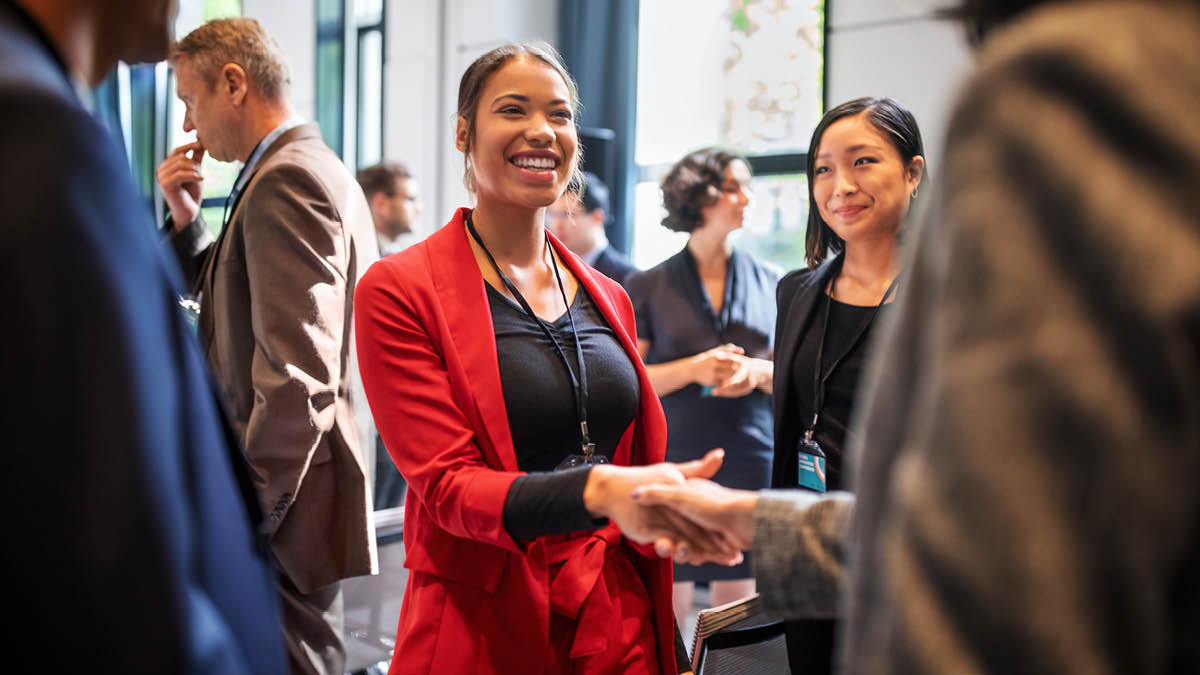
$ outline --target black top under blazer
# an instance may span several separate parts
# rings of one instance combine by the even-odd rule
[[[792,364],[807,329],[818,314],[817,309],[825,288],[841,266],[843,255],[839,254],[814,269],[796,270],[785,275],[779,282],[776,295],[778,311],[775,330],[775,362],[773,390],[774,420],[774,460],[772,466],[771,486],[775,488],[795,488],[795,481],[788,471],[789,460],[808,421],[795,414],[796,404],[792,379]]]

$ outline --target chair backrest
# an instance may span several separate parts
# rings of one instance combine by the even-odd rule
[[[758,594],[740,601],[701,611],[698,618],[692,662],[694,675],[768,675],[789,673],[786,641],[783,622],[770,622],[762,613]]]

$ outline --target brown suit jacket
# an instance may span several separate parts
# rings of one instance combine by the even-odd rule
[[[372,573],[376,567],[366,465],[354,417],[351,384],[354,370],[352,300],[357,279],[377,257],[374,228],[364,194],[340,159],[322,142],[317,125],[310,123],[286,131],[266,150],[233,208],[229,223],[215,242],[199,218],[174,236],[172,242],[202,304],[198,333],[213,371],[222,385],[256,479],[275,554],[284,573],[305,593],[343,578]]]

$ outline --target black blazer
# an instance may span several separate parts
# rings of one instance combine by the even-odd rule
[[[0,263],[4,276],[6,329],[0,351],[0,368],[10,387],[0,418],[7,440],[3,462],[6,559],[7,598],[19,616],[5,637],[26,651],[66,663],[93,664],[107,673],[273,674],[286,672],[275,595],[263,541],[255,539],[255,523],[262,522],[250,475],[220,407],[203,355],[178,305],[181,275],[157,239],[146,201],[136,192],[125,157],[106,130],[81,104],[54,49],[31,18],[10,3],[0,2],[0,168],[0,201],[5,207]]]
[[[812,320],[820,297],[829,281],[841,267],[844,255],[840,254],[815,268],[793,271],[782,278],[777,287],[777,305],[778,311],[776,323],[773,395],[774,407],[774,456],[771,486],[777,488],[793,488],[796,484],[794,450],[808,420],[800,419],[794,414],[795,404],[791,381],[792,371],[791,365],[803,336]]]
[[[636,267],[620,252],[609,245],[599,254],[591,267],[620,284],[624,287],[626,281],[630,274],[637,271]]]

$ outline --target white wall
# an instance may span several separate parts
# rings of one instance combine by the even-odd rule
[[[931,171],[937,176],[945,128],[955,92],[971,64],[971,57],[960,28],[955,23],[933,20],[934,8],[948,4],[946,0],[830,0],[829,32],[826,55],[828,60],[828,101],[831,106],[861,96],[889,96],[905,104],[913,113],[921,127]]]
[[[259,20],[268,32],[278,43],[288,58],[291,69],[291,99],[298,113],[306,119],[313,120],[315,113],[315,59],[316,23],[314,0],[243,0],[243,16]]]
[[[446,222],[454,208],[471,203],[462,182],[463,157],[454,147],[453,119],[457,104],[457,87],[462,74],[472,61],[490,49],[508,42],[542,40],[557,46],[557,0],[446,0],[443,56],[445,68],[439,120],[445,123],[445,131],[438,134],[433,151],[441,161],[439,173],[441,184],[436,200],[427,198],[427,206],[437,205],[437,227]]]

